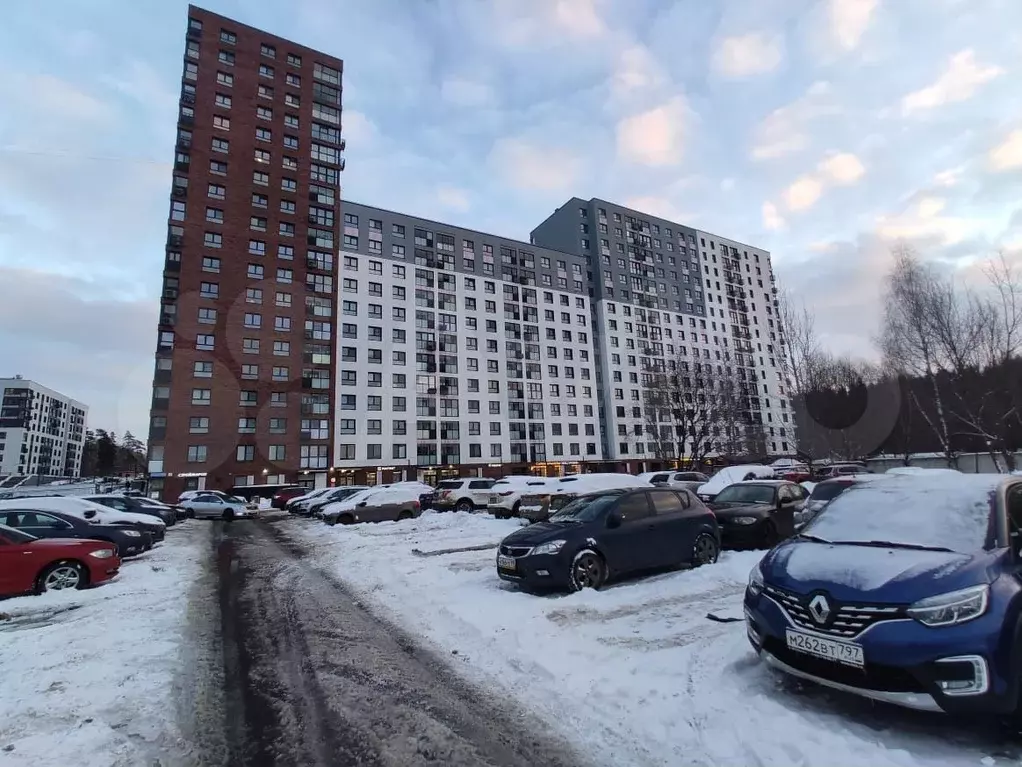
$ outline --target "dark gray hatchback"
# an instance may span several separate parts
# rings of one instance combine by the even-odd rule
[[[635,572],[688,564],[696,566],[716,562],[720,548],[720,535],[715,516],[692,493],[681,489],[617,489],[588,494],[576,498],[550,517],[549,521],[530,525],[507,536],[500,544],[496,561],[498,577],[534,590],[598,588],[610,578]]]

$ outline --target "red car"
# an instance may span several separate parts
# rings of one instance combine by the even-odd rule
[[[62,589],[82,588],[109,580],[118,572],[121,562],[114,545],[105,541],[70,539],[41,539],[0,524],[0,597],[4,597]]]
[[[285,509],[288,501],[294,498],[296,498],[309,492],[309,488],[295,486],[283,488],[271,497],[271,507],[277,509]]]

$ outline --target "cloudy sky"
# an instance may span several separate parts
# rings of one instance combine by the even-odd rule
[[[350,199],[522,238],[557,205],[572,195],[603,197],[772,250],[781,282],[816,311],[819,327],[835,350],[868,356],[891,243],[906,238],[928,258],[962,266],[1002,248],[1022,250],[1022,3],[1017,0],[291,0],[209,0],[210,9],[345,58],[344,127],[348,145],[344,195]],[[0,375],[21,373],[90,404],[90,426],[145,434],[187,5],[169,0],[50,0],[7,8],[0,38]]]

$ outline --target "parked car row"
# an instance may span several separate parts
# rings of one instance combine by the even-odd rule
[[[54,495],[13,498],[0,501],[0,598],[54,590],[82,588],[99,584],[116,576],[123,560],[143,554],[164,540],[167,527],[174,526],[182,515],[182,510],[140,497],[117,494],[103,494],[83,497]]]
[[[284,508],[290,513],[300,516],[319,517],[328,525],[386,521],[401,521],[418,517],[424,508],[420,498],[434,493],[434,488],[420,482],[408,481],[376,486],[342,486],[312,490],[303,495],[294,496],[284,501]]]

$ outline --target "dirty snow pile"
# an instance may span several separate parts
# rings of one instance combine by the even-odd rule
[[[466,677],[554,724],[598,765],[801,765],[805,767],[905,767],[1003,763],[1000,746],[974,734],[957,735],[942,716],[919,716],[785,680],[763,667],[750,649],[743,622],[716,622],[706,616],[742,619],[742,597],[749,572],[761,552],[725,553],[717,565],[648,576],[573,595],[546,597],[525,594],[496,578],[495,544],[521,524],[518,520],[497,520],[486,514],[428,513],[414,521],[329,528],[315,521],[297,520],[280,528],[308,548],[313,564],[343,579],[369,606],[429,643]]]
[[[6,767],[67,767],[139,767],[143,765],[187,765],[189,747],[176,725],[182,653],[188,642],[186,616],[189,592],[202,574],[210,526],[188,521],[168,530],[166,541],[141,557],[125,561],[116,580],[85,591],[65,591],[0,601],[0,763]]]

